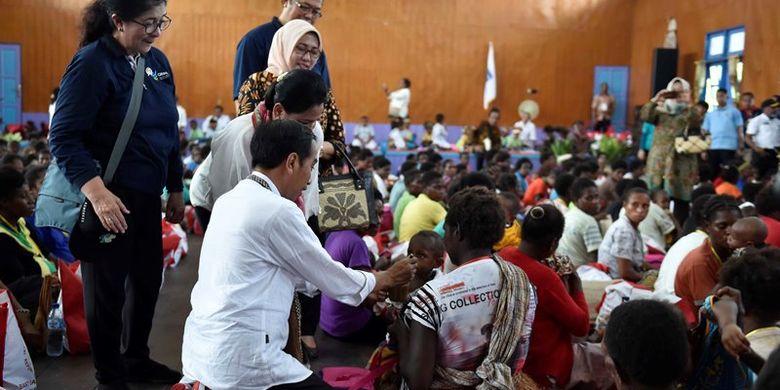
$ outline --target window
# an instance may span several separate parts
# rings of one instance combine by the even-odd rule
[[[742,73],[744,66],[742,59],[745,46],[746,35],[744,26],[739,26],[733,28],[710,32],[705,37],[705,52],[706,75],[700,92],[699,99],[707,102],[713,109],[716,105],[715,92],[720,88],[724,88],[729,91],[730,99],[736,98],[742,78]],[[729,57],[737,56],[736,66],[730,78],[729,63]]]

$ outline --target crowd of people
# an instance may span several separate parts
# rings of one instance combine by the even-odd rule
[[[640,109],[645,134],[630,154],[608,156],[593,149],[584,122],[577,121],[566,135],[551,131],[548,143],[539,142],[532,112],[523,111],[510,131],[499,127],[500,111],[495,107],[478,126],[465,128],[461,142],[450,144],[444,114],[425,124],[419,141],[408,125],[412,82],[405,78],[396,92],[383,87],[389,103],[391,149],[410,150],[405,161],[398,167],[377,152],[381,143],[367,116],[355,128],[353,140],[347,141],[322,48],[324,37],[314,25],[323,14],[322,0],[283,1],[280,15],[247,33],[237,46],[233,90],[238,117],[232,118],[218,105],[200,128],[177,102],[168,58],[153,45],[171,23],[164,0],[97,0],[86,7],[82,43],[56,90],[50,129],[31,129],[23,141],[0,141],[0,289],[8,289],[24,340],[37,352],[46,341],[45,315],[59,294],[58,266],[81,261],[85,315],[99,389],[125,389],[132,382],[175,384],[174,389],[327,389],[331,379],[312,372],[309,365],[319,357],[315,333],[376,349],[368,365],[376,388],[671,389],[772,389],[780,382],[780,306],[774,294],[780,280],[780,184],[776,178],[780,140],[780,96],[769,97],[756,109],[748,92],[741,95],[739,110],[728,102],[728,91],[717,91],[718,107],[694,104],[688,82],[677,77]],[[182,345],[182,373],[150,359],[148,341],[162,278],[161,219],[205,234]],[[84,197],[80,220],[67,231],[39,224],[40,207],[57,173]],[[627,298],[611,311],[604,330],[593,326],[593,307],[584,290],[616,282],[651,293],[652,299]],[[592,131],[610,131],[615,102],[605,84],[592,101]],[[690,152],[675,145],[682,134],[708,137],[709,149]],[[340,201],[320,201],[345,176],[348,183]],[[550,145],[556,138],[572,140],[570,154],[554,153]],[[538,161],[511,152],[540,148]],[[143,92],[136,114],[125,107]],[[96,218],[97,230],[84,222],[88,213]],[[460,152],[458,160],[441,156],[452,149]]]

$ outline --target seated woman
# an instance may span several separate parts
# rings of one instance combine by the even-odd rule
[[[608,267],[610,276],[614,279],[620,278],[632,282],[639,282],[644,276],[645,267],[644,246],[638,226],[647,216],[650,205],[650,197],[647,190],[636,186],[626,191],[623,197],[623,207],[626,213],[620,216],[618,220],[613,223],[607,231],[599,249],[598,262]]]
[[[350,341],[375,345],[386,337],[387,326],[381,318],[374,315],[371,309],[366,307],[356,307],[342,303],[323,294],[321,302],[319,323],[322,330],[329,335]],[[324,247],[333,260],[341,263],[345,266],[353,269],[370,272],[372,268],[372,256],[366,243],[362,237],[375,235],[382,220],[383,209],[382,194],[375,190],[375,202],[377,206],[378,224],[363,230],[351,230],[335,231],[328,234]]]
[[[598,188],[594,182],[585,178],[579,178],[573,184],[570,190],[572,202],[565,216],[565,225],[558,249],[558,253],[569,256],[575,267],[581,266],[597,260],[598,256],[598,250],[602,240],[602,236],[598,221],[593,217],[599,213],[600,203]]]
[[[38,315],[42,291],[49,291],[49,281],[56,286],[55,266],[42,251],[27,228],[24,218],[33,213],[34,205],[24,178],[22,174],[10,167],[1,167],[0,172],[0,252],[2,256],[0,263],[0,289],[8,289],[12,295],[12,305],[17,314],[17,318],[24,337],[29,342],[36,342],[35,338],[41,335],[43,321],[39,318],[37,327],[32,324]],[[40,310],[47,311],[48,305]]]
[[[250,75],[240,88],[238,98],[238,116],[251,113],[264,101],[267,92],[281,75],[295,69],[314,69],[323,47],[322,37],[316,28],[304,20],[296,19],[288,22],[276,32],[271,43],[268,59],[268,69]],[[333,145],[337,144],[344,150],[345,141],[344,130],[339,111],[335,103],[332,91],[328,90],[324,109],[320,115],[320,122],[324,133],[325,143],[323,147],[324,157],[331,158],[334,153]]]
[[[564,230],[564,215],[553,205],[541,205],[532,207],[524,218],[522,229],[522,240],[519,247],[506,248],[499,253],[503,258],[521,268],[527,275],[537,289],[538,303],[535,318],[533,324],[529,350],[524,370],[536,383],[544,388],[555,386],[566,388],[570,381],[575,361],[575,352],[584,351],[587,346],[573,348],[572,337],[586,337],[589,330],[589,320],[588,307],[579,277],[575,271],[566,276],[566,285],[557,273],[542,262],[554,254]]]
[[[700,338],[695,341],[704,345],[699,356],[694,356],[695,368],[688,384],[695,385],[702,383],[719,383],[724,388],[746,388],[754,375],[764,370],[765,362],[771,353],[780,346],[780,302],[775,297],[776,286],[780,283],[780,250],[772,247],[758,250],[750,249],[741,256],[729,259],[721,270],[719,283],[722,288],[705,300],[703,322],[696,333]]]
[[[468,188],[456,194],[450,201],[450,210],[446,217],[444,242],[452,262],[459,268],[427,283],[413,294],[400,318],[392,328],[397,337],[401,374],[407,388],[416,389],[477,387],[484,381],[497,388],[515,388],[511,378],[497,374],[510,372],[518,379],[524,365],[536,304],[536,294],[526,274],[511,264],[491,255],[491,248],[503,235],[505,217],[497,196],[484,188]]]

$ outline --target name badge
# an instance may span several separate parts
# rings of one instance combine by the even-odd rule
[[[164,71],[162,72],[158,72],[154,70],[153,70],[149,67],[145,68],[145,73],[149,76],[156,81],[159,81],[164,80],[170,78],[170,76],[169,72]]]

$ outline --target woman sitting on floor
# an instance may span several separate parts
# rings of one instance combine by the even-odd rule
[[[650,205],[650,197],[648,191],[640,187],[634,187],[626,191],[623,197],[623,206],[625,213],[609,227],[599,249],[598,262],[608,267],[610,276],[614,279],[620,278],[632,282],[638,282],[645,277],[645,259],[644,246],[638,226],[647,216]]]
[[[45,299],[41,300],[42,291],[51,299],[50,287],[58,288],[55,264],[49,261],[36,242],[27,227],[24,219],[33,213],[34,205],[23,175],[10,167],[2,167],[0,171],[0,252],[2,256],[0,263],[0,289],[7,289],[12,294],[11,301],[25,340],[33,346],[38,348],[43,328],[43,318],[47,313],[49,304]],[[37,321],[37,326],[32,323]]]
[[[536,305],[536,294],[526,274],[516,267],[491,254],[491,247],[502,238],[505,218],[497,196],[485,188],[469,188],[458,193],[451,199],[449,212],[445,221],[445,245],[452,261],[458,268],[443,276],[427,283],[412,295],[403,314],[392,328],[398,338],[400,369],[406,388],[417,389],[474,387],[481,385],[498,388],[513,388],[512,374],[519,381],[524,364]]]
[[[572,379],[578,382],[591,380],[593,375],[599,373],[598,367],[604,368],[603,357],[599,346],[585,343],[573,345],[573,337],[586,337],[590,328],[588,306],[582,288],[582,284],[576,272],[570,272],[562,277],[542,261],[552,256],[555,252],[564,229],[564,215],[553,205],[541,205],[531,208],[524,218],[522,229],[522,240],[519,247],[507,248],[501,251],[501,256],[523,270],[537,289],[538,304],[533,324],[529,350],[524,371],[538,384],[544,388],[560,386],[565,389]]]

